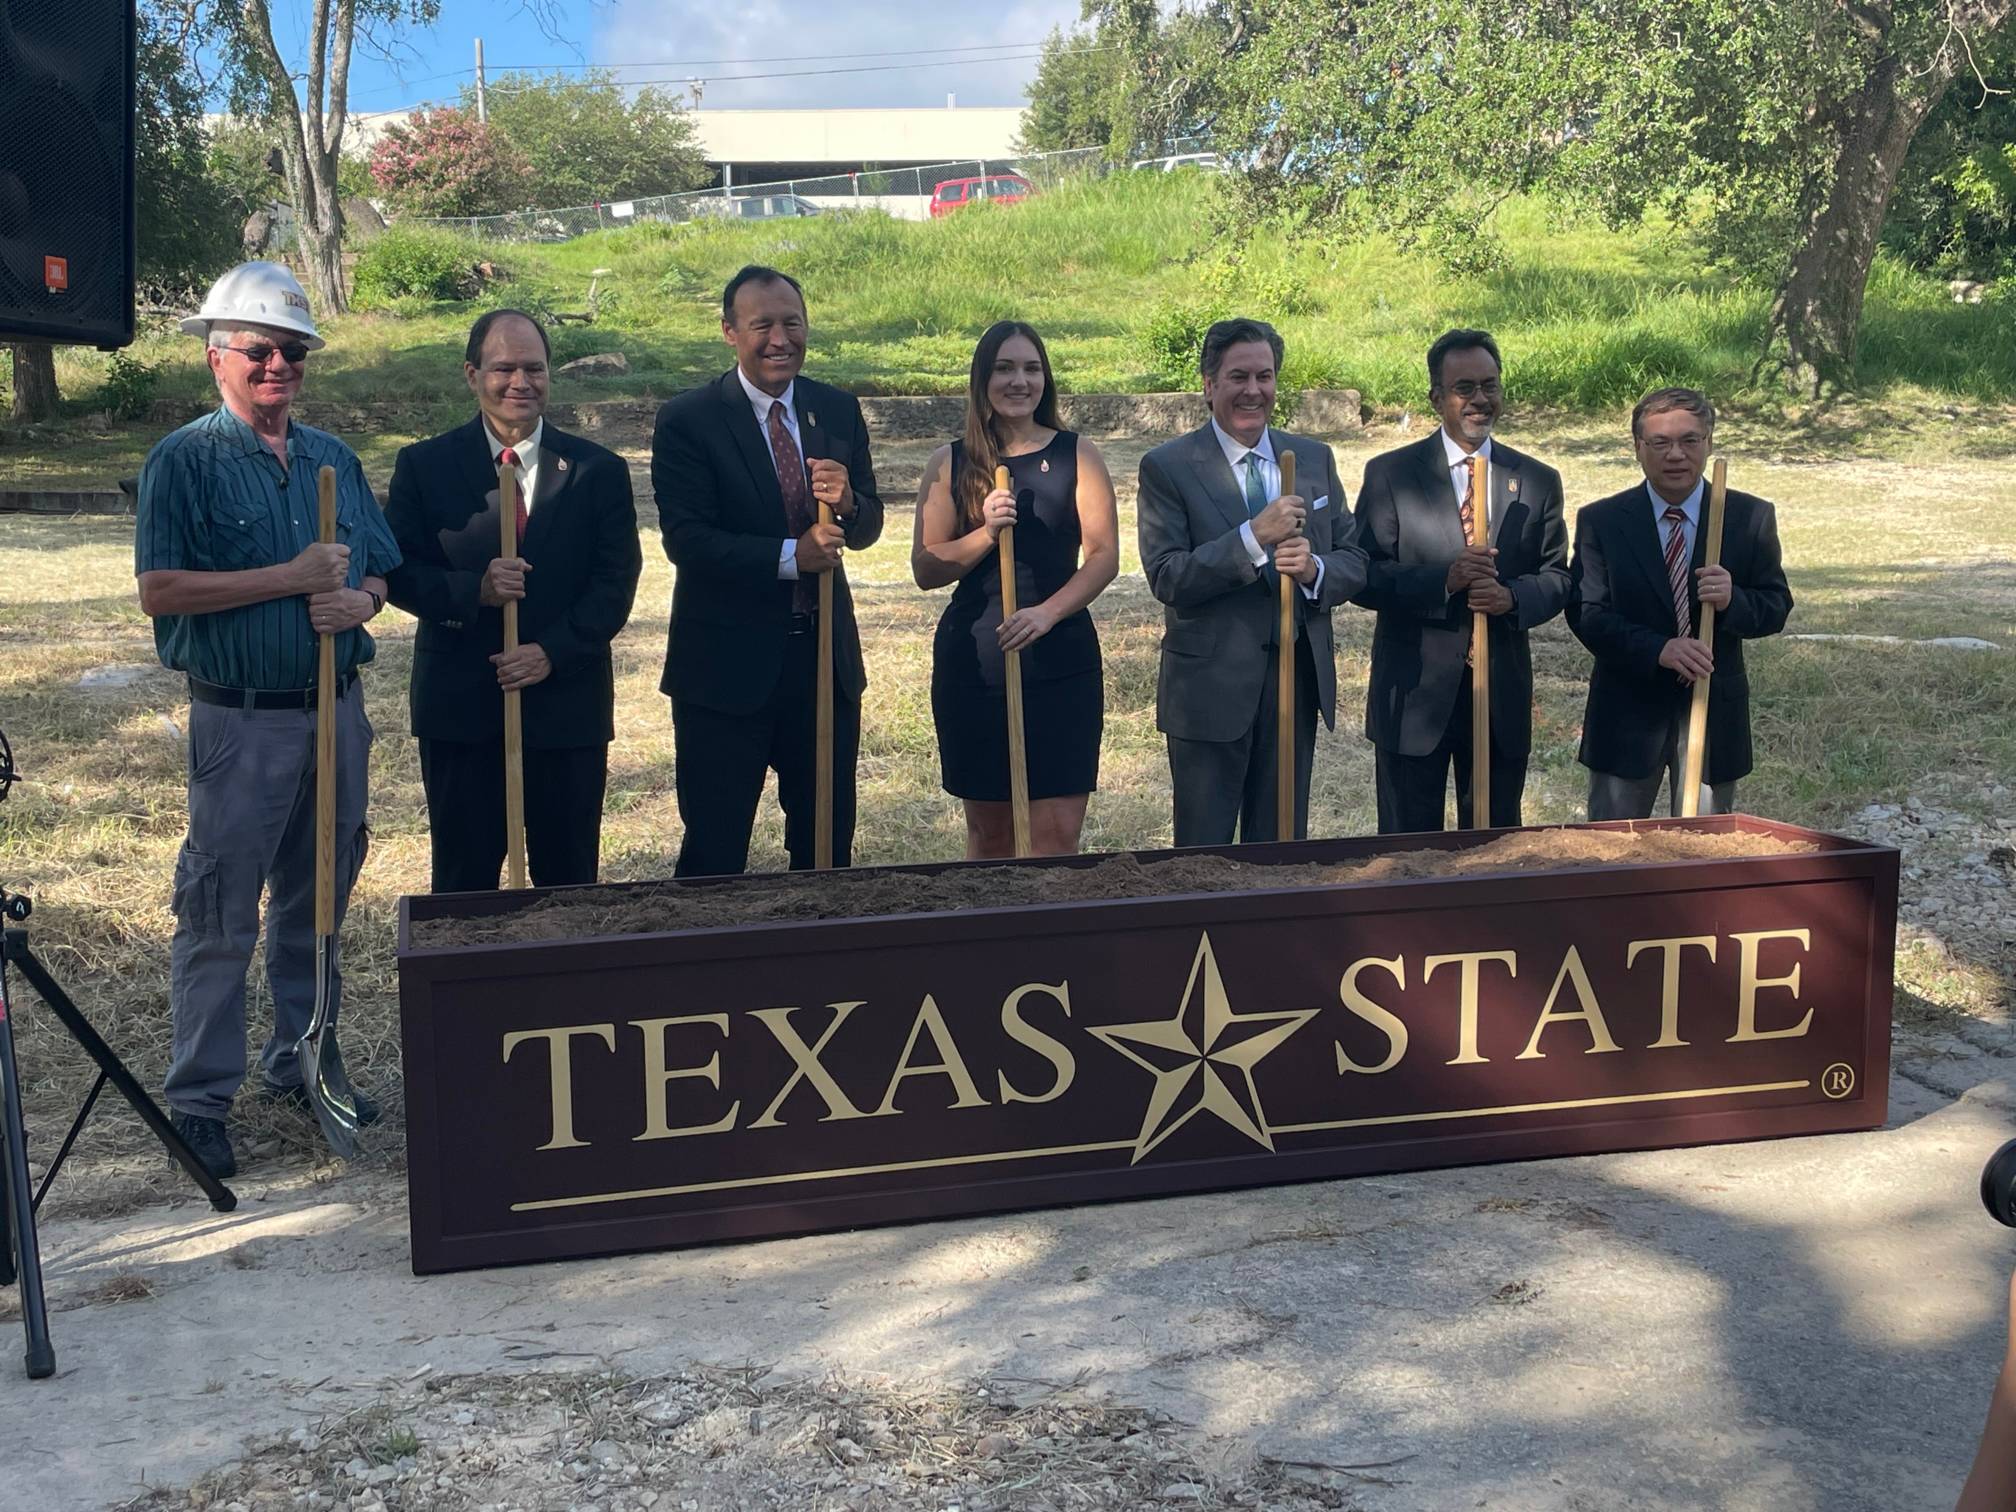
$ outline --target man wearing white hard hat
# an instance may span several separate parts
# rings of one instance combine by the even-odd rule
[[[266,895],[266,964],[275,1022],[260,1061],[267,1095],[306,1104],[294,1045],[309,1026],[315,998],[315,773],[318,637],[333,634],[337,680],[336,917],[339,925],[365,852],[366,775],[371,738],[357,671],[376,651],[365,625],[383,606],[386,576],[400,556],[355,454],[337,438],[289,418],[311,352],[322,348],[307,297],[292,274],[276,263],[254,261],[223,274],[183,331],[202,336],[222,404],[154,446],[140,474],[136,527],[136,570],[141,607],[152,618],[161,662],[189,679],[189,831],[174,868],[171,984],[173,1051],[164,1089],[177,1129],[214,1175],[232,1175],[237,1167],[225,1120],[246,1073],[246,976]],[[337,474],[337,544],[320,544],[316,476],[325,464]],[[340,970],[331,966],[332,1010],[340,1000]],[[378,1111],[359,1094],[360,1122]]]

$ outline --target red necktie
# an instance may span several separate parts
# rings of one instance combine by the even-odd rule
[[[1684,533],[1685,511],[1678,505],[1669,505],[1662,516],[1671,525],[1665,549],[1665,561],[1674,601],[1678,637],[1685,638],[1691,635],[1691,623],[1687,552]]]
[[[786,422],[786,407],[780,399],[773,402],[768,419],[767,432],[788,526],[794,538],[802,536],[815,522],[805,467],[797,445]],[[819,600],[815,574],[801,573],[794,584],[794,610],[803,613],[814,611]]]
[[[529,517],[524,495],[524,481],[521,475],[519,488],[516,492],[515,539],[521,556]],[[513,448],[505,447],[499,452],[499,464],[516,469],[520,469],[520,461]]]

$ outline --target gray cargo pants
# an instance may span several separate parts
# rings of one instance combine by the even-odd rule
[[[164,1098],[176,1111],[223,1119],[246,1074],[246,974],[259,932],[261,892],[267,893],[265,967],[274,1004],[274,1028],[260,1059],[267,1083],[284,1087],[301,1081],[294,1045],[310,1024],[315,998],[316,713],[312,710],[247,710],[191,701],[188,751],[189,832],[176,862],[170,1000],[174,1036]],[[339,929],[365,853],[368,759],[373,733],[365,713],[361,682],[353,680],[336,702],[336,918]],[[331,960],[332,1015],[340,1000],[341,975]]]

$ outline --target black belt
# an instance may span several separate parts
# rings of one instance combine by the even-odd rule
[[[188,680],[188,691],[193,700],[220,706],[256,710],[300,709],[311,710],[317,707],[318,690],[314,685],[304,689],[274,690],[241,689],[212,684],[190,676]],[[356,680],[357,672],[353,669],[338,677],[336,695],[340,698]]]
[[[787,634],[792,636],[811,633],[817,629],[817,615],[815,610],[806,612],[794,612],[789,616]]]

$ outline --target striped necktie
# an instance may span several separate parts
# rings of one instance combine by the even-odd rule
[[[1669,505],[1662,517],[1670,526],[1665,548],[1665,561],[1674,602],[1678,637],[1691,636],[1691,623],[1688,568],[1688,554],[1685,536],[1685,512],[1679,505]]]

